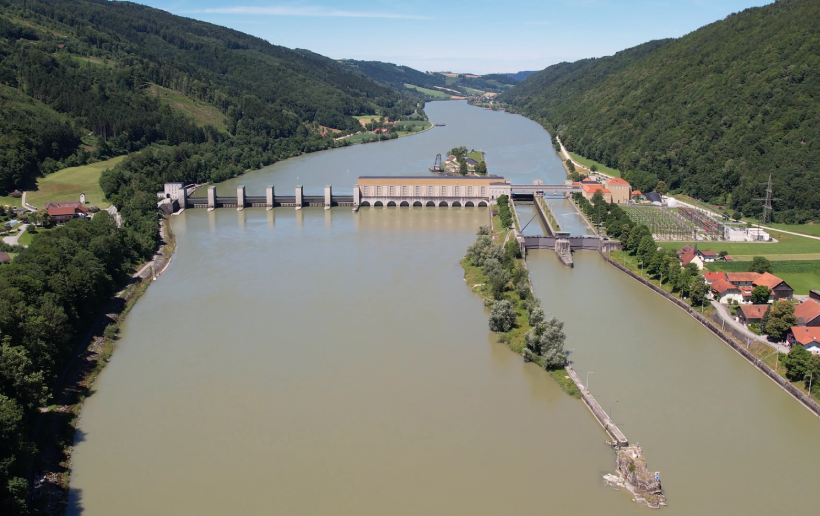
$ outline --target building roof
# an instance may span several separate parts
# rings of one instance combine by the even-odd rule
[[[601,185],[597,183],[593,184],[585,184],[581,183],[583,184],[582,188],[584,192],[590,193],[594,193],[597,191],[601,191],[602,194],[611,193],[608,189],[605,188]]]
[[[0,252],[0,263],[10,263],[11,259],[10,255],[6,252]]]
[[[767,272],[760,275],[753,283],[757,286],[764,285],[770,289],[773,289],[785,281]]]
[[[75,207],[57,207],[53,208],[49,208],[47,211],[49,216],[59,216],[74,215],[80,209]]]
[[[626,184],[628,187],[629,183],[627,181],[621,178],[614,178],[608,181],[607,180],[607,184],[612,184],[621,185]]]
[[[682,254],[680,257],[682,265],[685,266],[691,262],[697,255],[696,255],[695,251],[690,249]]]
[[[730,255],[726,255],[725,257],[724,255],[724,260],[728,262],[733,261],[733,259]]]
[[[754,304],[752,305],[740,305],[740,309],[743,314],[744,318],[748,320],[753,319],[761,319],[769,307],[771,305],[765,304]]]
[[[759,273],[751,272],[727,272],[726,275],[728,281],[732,283],[741,282],[754,282],[760,275]]]
[[[633,196],[639,196],[643,195],[641,191],[639,190],[633,190],[632,193]]]
[[[477,161],[471,158],[467,158],[466,161],[467,164],[470,165],[477,165],[478,163]]]
[[[580,181],[583,184],[601,184],[596,181],[590,178],[590,177],[586,177]]]
[[[714,251],[706,250],[702,251],[699,251],[699,253],[703,256],[712,257],[716,257],[717,255],[718,254]]]
[[[725,273],[719,272],[707,272],[709,271],[702,273],[705,278],[707,282],[713,282],[719,279],[721,279],[725,280],[726,278]]]
[[[792,327],[791,331],[796,341],[800,344],[804,346],[820,341],[820,327]]]
[[[685,246],[679,250],[677,252],[678,255],[681,255],[687,252],[687,251],[694,250],[694,248],[690,245],[686,244],[688,245]]]
[[[722,294],[730,290],[740,290],[736,286],[721,278],[715,281],[710,285],[713,290],[718,293]]]
[[[644,194],[645,197],[652,202],[656,202],[660,203],[662,202],[662,198],[661,197],[658,193],[654,192],[649,192]]]
[[[58,208],[75,207],[79,208],[83,205],[78,201],[65,201],[63,202],[50,202],[45,204],[43,209]]]
[[[802,319],[805,325],[806,324],[820,316],[820,302],[810,298],[795,307],[795,315],[798,319]]]

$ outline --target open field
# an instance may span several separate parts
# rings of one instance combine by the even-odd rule
[[[169,105],[173,108],[184,112],[191,116],[199,126],[212,125],[221,131],[226,132],[227,128],[225,124],[225,116],[214,107],[209,104],[188,97],[179,92],[152,83],[150,90],[151,94],[159,98],[163,104]]]
[[[37,233],[30,233],[31,227],[30,225],[25,232],[21,235],[18,241],[18,244],[28,246],[32,243],[33,238],[34,238],[41,234],[51,231],[51,229],[36,228]]]
[[[417,86],[409,84],[405,84],[405,87],[409,89],[414,89],[430,96],[437,98],[447,99],[451,98],[451,96],[441,91],[430,89],[424,88]]]
[[[472,152],[467,153],[466,158],[470,158],[480,163],[480,162],[485,161],[485,156],[483,152],[481,151],[472,151]]]
[[[726,251],[736,260],[750,260],[755,256],[764,256],[771,260],[807,260],[820,259],[820,241],[803,237],[775,232],[771,232],[772,237],[779,241],[775,243],[753,243],[713,242],[709,241],[697,242],[663,242],[658,244],[667,249],[679,249],[687,244],[694,246],[696,244],[702,250]]]
[[[615,177],[621,177],[621,173],[617,170],[606,166],[593,160],[585,158],[573,152],[569,152],[569,154],[573,160],[589,168],[593,165],[597,165],[597,170],[602,173],[608,175]]]
[[[787,231],[820,237],[820,224],[784,224],[770,223],[765,226]],[[743,221],[755,224],[759,222],[755,219],[748,219],[744,218]]]
[[[120,156],[114,158],[84,166],[67,168],[46,176],[38,181],[38,190],[27,192],[26,199],[28,203],[36,207],[41,207],[47,202],[78,201],[81,193],[85,192],[87,203],[106,209],[111,204],[103,200],[103,193],[99,185],[99,178],[103,170],[112,168],[126,157]]]

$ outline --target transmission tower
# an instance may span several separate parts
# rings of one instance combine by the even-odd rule
[[[771,214],[773,209],[772,205],[772,201],[779,200],[772,197],[773,190],[772,189],[772,178],[770,174],[768,179],[766,193],[766,197],[755,199],[760,201],[764,201],[763,212],[761,219],[760,224],[765,225],[769,224],[771,221]]]

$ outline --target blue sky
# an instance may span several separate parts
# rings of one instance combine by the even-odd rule
[[[484,73],[542,69],[557,62],[604,56],[653,39],[678,37],[733,13],[771,2],[753,0],[474,0],[461,2],[425,0],[402,1],[388,0],[358,1],[304,0],[300,1],[252,0],[147,0],[140,3],[181,15],[233,28],[290,48],[305,48],[329,57],[384,61],[407,65],[420,70]]]

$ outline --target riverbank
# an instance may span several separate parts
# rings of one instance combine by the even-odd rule
[[[750,344],[741,342],[732,335],[724,331],[710,318],[705,315],[701,315],[696,309],[688,305],[668,292],[635,273],[623,265],[613,260],[602,252],[601,255],[605,261],[644,285],[685,311],[689,315],[720,339],[799,402],[816,416],[820,417],[820,405],[767,364],[756,352],[752,350]]]
[[[153,281],[166,270],[172,259],[176,247],[175,238],[168,219],[164,218],[160,222],[160,245],[156,254],[135,272],[128,284],[111,300],[75,349],[74,357],[63,372],[55,389],[51,405],[40,409],[41,414],[35,425],[34,438],[38,451],[31,480],[33,508],[40,513],[50,516],[60,516],[67,512],[72,451],[76,439],[82,439],[82,435],[77,435],[77,427],[85,400],[92,394],[94,382],[109,361],[115,349],[120,326],[123,320]]]

